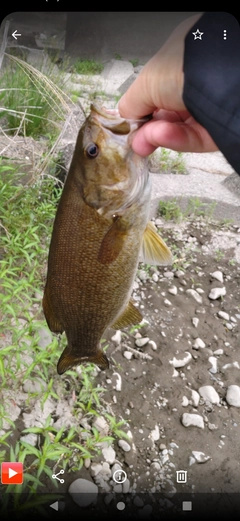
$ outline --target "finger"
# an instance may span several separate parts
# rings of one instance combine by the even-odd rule
[[[181,122],[155,121],[150,121],[141,127],[133,138],[132,147],[135,152],[144,157],[150,154],[159,146],[182,152],[210,152],[218,150],[218,148],[206,130],[196,122],[192,124],[188,124]]]
[[[147,79],[145,73],[140,74],[127,91],[120,99],[118,103],[118,109],[120,116],[129,119],[138,119],[149,114],[152,114],[157,107],[155,105],[151,99],[150,93],[146,87],[146,81]]]

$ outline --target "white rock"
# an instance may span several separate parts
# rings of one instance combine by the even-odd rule
[[[183,277],[185,273],[183,272],[185,271],[180,270],[178,270],[175,272],[175,276],[178,278],[182,277],[182,275]]]
[[[113,464],[115,460],[116,456],[115,450],[110,446],[109,447],[103,448],[102,451],[103,456],[107,463]]]
[[[129,452],[131,450],[131,446],[124,440],[122,440],[122,439],[118,441],[118,446],[125,452]]]
[[[181,359],[176,359],[174,356],[173,360],[170,360],[169,363],[175,368],[177,368],[182,367],[186,365],[192,360],[192,354],[186,351],[186,355],[185,357]]]
[[[109,426],[106,420],[103,416],[97,416],[94,420],[92,424],[100,433],[104,435],[108,435],[109,431]]]
[[[168,299],[164,299],[164,304],[167,306],[171,306],[172,304]]]
[[[150,344],[152,348],[155,352],[157,349],[157,345],[153,340],[149,340],[149,346]]]
[[[89,468],[91,463],[91,459],[89,458],[85,458],[84,460],[84,464],[85,468]]]
[[[184,407],[188,406],[189,402],[188,398],[185,396],[183,396],[182,399],[182,401],[181,405]]]
[[[29,393],[27,392],[34,393],[39,393],[47,388],[47,382],[46,382],[40,378],[37,377],[33,380],[29,379],[25,380],[23,384],[23,388],[24,392]]]
[[[208,360],[211,364],[212,366],[209,370],[212,374],[216,374],[217,372],[217,358],[213,356],[210,356],[208,359]]]
[[[98,487],[92,482],[85,479],[79,478],[72,482],[68,490],[69,493],[72,497],[73,501],[81,507],[86,507],[96,502],[98,493]]]
[[[210,459],[210,456],[206,456],[203,452],[197,451],[192,451],[193,456],[198,463],[204,463]]]
[[[225,312],[220,310],[221,311],[217,311],[219,312],[217,313],[219,317],[224,319],[225,320],[229,321],[229,314]]]
[[[199,391],[200,396],[204,399],[205,403],[207,401],[212,403],[215,404],[219,404],[220,400],[220,398],[214,387],[209,385],[205,385],[205,386],[200,387],[198,391]]]
[[[91,475],[95,477],[101,472],[102,468],[102,464],[98,463],[92,463],[91,466]]]
[[[127,350],[123,352],[123,356],[128,360],[131,360],[133,356],[133,353],[129,351],[127,351]]]
[[[163,275],[164,277],[169,278],[169,279],[174,277],[174,273],[170,271],[167,271],[163,273]]]
[[[182,418],[182,423],[185,427],[194,426],[204,429],[204,422],[202,416],[198,415],[199,414],[183,413]]]
[[[157,473],[158,474],[161,468],[160,464],[158,462],[154,461],[155,462],[152,462],[150,466],[151,470],[153,470],[156,476]]]
[[[152,278],[152,279],[154,282],[158,282],[159,278],[157,274],[158,273],[153,273]]]
[[[234,367],[238,368],[239,370],[240,368],[240,367],[237,361],[236,361],[232,363],[228,363],[221,367],[223,368],[220,370],[225,371],[227,369]]]
[[[230,385],[227,390],[226,399],[227,403],[232,406],[239,407],[240,407],[240,387],[236,385]]]
[[[220,271],[216,271],[210,274],[211,276],[212,277],[222,283],[223,283],[223,273]]]
[[[23,441],[24,441],[33,446],[36,446],[37,444],[38,439],[38,435],[33,433],[29,433],[25,435],[20,437],[20,440]]]
[[[158,425],[155,425],[155,428],[150,432],[149,437],[151,439],[154,441],[155,441],[159,440],[160,436],[159,428]]]
[[[111,339],[114,343],[116,346],[120,345],[121,341],[121,334],[122,336],[121,330],[117,330],[113,336],[112,335]]]
[[[214,351],[214,355],[218,355],[216,356],[221,355],[224,353],[224,350],[221,348],[218,349]]]
[[[120,374],[116,372],[114,372],[112,376],[113,383],[115,380],[115,385],[114,383],[113,388],[117,391],[121,391],[122,387],[122,379]]]
[[[144,502],[143,501],[139,496],[135,496],[133,500],[133,504],[138,507],[140,507],[140,508],[144,506]]]
[[[110,493],[111,494],[107,494],[104,498],[104,503],[107,505],[109,505],[114,498],[114,495]]]
[[[114,474],[117,470],[121,470],[121,465],[118,463],[114,463],[111,469],[112,474],[112,478]]]
[[[122,485],[122,492],[125,494],[129,492],[130,487],[130,483],[129,479],[126,479],[124,483]]]
[[[49,329],[44,328],[40,328],[38,331],[39,338],[38,342],[38,346],[42,348],[42,349],[46,349],[48,345],[52,342],[52,335]]]
[[[197,327],[199,323],[199,319],[197,317],[193,317],[192,320],[192,324],[193,322],[194,327]]]
[[[138,276],[139,278],[142,282],[146,282],[148,278],[148,276],[147,272],[143,270],[139,270],[138,272]]]
[[[177,293],[178,291],[176,286],[173,286],[169,288],[168,291],[169,293],[173,295],[177,295]]]
[[[201,288],[200,287],[196,288],[196,290],[199,294],[203,294],[204,292],[205,291]]]
[[[199,393],[197,392],[198,391],[192,390],[192,402],[195,407],[197,407],[199,403],[200,397]]]
[[[113,488],[114,492],[117,493],[122,493],[122,484],[115,484]]]
[[[101,472],[100,470],[101,477],[104,479],[102,480],[108,481],[110,479],[111,475],[111,470],[108,462],[106,461],[104,463],[103,461]]]
[[[206,345],[201,338],[196,338],[196,339],[192,347],[195,349],[204,348],[205,348]]]
[[[192,464],[196,463],[196,461],[194,457],[190,456],[189,459],[189,466],[194,465]]]
[[[135,345],[138,347],[142,347],[146,345],[149,342],[149,338],[148,337],[145,337],[141,338],[137,338],[135,341]]]
[[[209,298],[212,300],[214,300],[218,299],[218,298],[226,295],[226,291],[225,287],[221,288],[212,288],[209,294]]]
[[[197,303],[202,304],[202,298],[200,294],[199,296],[199,293],[193,289],[188,289],[187,288],[186,293],[190,295],[194,298]]]

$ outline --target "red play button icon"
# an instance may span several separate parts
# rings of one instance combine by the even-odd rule
[[[23,483],[23,464],[19,462],[3,462],[1,465],[1,483],[4,484],[12,484],[14,485]]]

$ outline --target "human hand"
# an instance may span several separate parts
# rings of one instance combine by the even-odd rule
[[[219,150],[206,130],[188,112],[183,101],[183,96],[184,75],[183,70],[184,42],[185,36],[202,14],[197,14],[183,21],[174,31],[160,50],[145,65],[138,77],[119,101],[118,108],[120,116],[131,119],[138,119],[149,114],[153,114],[153,118],[138,130],[133,138],[132,147],[135,152],[142,156],[147,156],[160,146],[183,152],[207,152]]]

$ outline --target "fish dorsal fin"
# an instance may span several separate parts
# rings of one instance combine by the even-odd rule
[[[156,229],[153,223],[149,221],[145,229],[143,237],[142,248],[141,254],[143,258],[143,262],[154,265],[166,265],[172,263],[172,255],[169,249],[163,240],[158,234]]]
[[[63,374],[68,370],[77,365],[84,363],[94,363],[99,366],[103,370],[109,368],[109,362],[104,352],[99,349],[94,355],[86,356],[80,356],[72,350],[67,346],[64,350],[58,362],[57,367],[57,371],[59,375]]]
[[[113,223],[109,230],[107,232],[102,241],[99,252],[97,260],[102,264],[110,264],[116,260],[123,247],[124,239],[126,235],[126,231],[121,229],[121,225],[119,222],[119,217]]]
[[[116,329],[120,329],[133,325],[137,324],[141,322],[143,318],[141,314],[137,308],[136,308],[133,303],[131,299],[124,311],[118,318],[111,326],[112,328]]]

